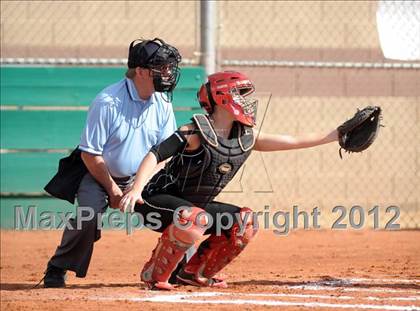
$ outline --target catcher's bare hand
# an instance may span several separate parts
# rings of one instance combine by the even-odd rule
[[[139,191],[130,190],[125,194],[124,195],[119,203],[119,207],[122,212],[133,213],[134,211],[134,207],[136,203],[141,204],[145,203],[144,202],[141,196],[141,191],[137,192]]]

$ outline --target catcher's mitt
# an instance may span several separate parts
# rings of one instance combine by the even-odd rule
[[[338,134],[338,140],[341,147],[339,153],[342,159],[341,148],[348,152],[360,152],[368,148],[374,141],[379,131],[381,116],[381,108],[378,106],[369,106],[361,110],[358,110],[354,116],[349,120],[345,122],[337,128]]]

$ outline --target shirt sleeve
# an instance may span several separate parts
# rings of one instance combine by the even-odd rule
[[[112,105],[108,102],[109,98],[108,99],[99,97],[93,101],[88,111],[86,124],[81,136],[80,144],[79,145],[79,149],[86,152],[97,155],[102,155],[103,150],[104,146],[108,139],[110,131],[111,121],[112,121],[111,114]]]
[[[165,118],[161,128],[161,134],[160,134],[158,143],[160,143],[167,139],[169,137],[177,130],[177,126],[175,117],[172,106],[172,103],[166,103],[167,108]]]

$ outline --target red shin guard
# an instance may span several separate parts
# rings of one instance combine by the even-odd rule
[[[152,256],[149,261],[145,264],[141,273],[141,280],[147,284],[151,288],[164,289],[169,290],[173,288],[168,282],[170,276],[184,256],[185,252],[201,238],[206,228],[204,228],[208,221],[205,216],[197,217],[200,212],[204,212],[201,208],[192,207],[190,213],[185,210],[181,212],[179,223],[182,225],[190,224],[184,229],[178,225],[172,224],[166,228],[159,240],[157,246],[153,251]]]
[[[197,252],[183,268],[179,274],[178,279],[192,285],[203,286],[214,286],[225,287],[228,285],[222,280],[216,279],[213,277],[236,257],[240,254],[257,232],[257,227],[253,222],[252,211],[248,208],[241,208],[241,217],[242,221],[241,225],[235,223],[230,232],[230,239],[223,235],[220,236],[212,235],[204,242],[204,250]],[[247,217],[244,216],[248,213]]]

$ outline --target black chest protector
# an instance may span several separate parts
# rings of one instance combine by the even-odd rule
[[[250,154],[255,142],[252,129],[237,122],[234,123],[230,137],[227,139],[217,136],[208,118],[204,115],[200,114],[196,114],[192,119],[196,126],[198,134],[201,140],[201,147],[193,153],[189,153],[183,152],[173,157],[166,167],[166,175],[170,180],[165,178],[167,182],[171,183],[170,188],[176,191],[176,194],[189,201],[199,206],[202,206],[213,200],[233,178]]]

